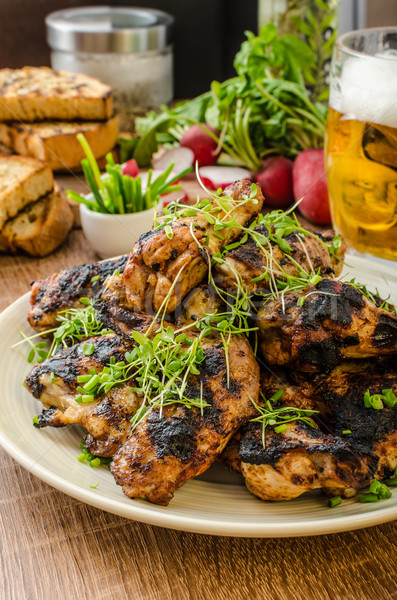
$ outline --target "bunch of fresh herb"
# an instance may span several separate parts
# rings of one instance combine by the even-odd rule
[[[140,176],[132,177],[127,174],[123,174],[123,166],[115,163],[112,153],[107,153],[106,175],[102,176],[96,160],[88,143],[82,133],[77,135],[87,157],[81,161],[85,177],[92,194],[92,198],[81,195],[71,190],[67,190],[68,197],[72,200],[85,205],[92,211],[108,214],[119,214],[134,213],[146,210],[157,205],[161,195],[182,189],[179,184],[173,184],[191,170],[191,167],[177,174],[172,174],[173,163],[161,174],[153,180],[153,171],[149,170],[147,183],[144,190]]]
[[[278,35],[275,26],[270,24],[263,27],[258,36],[248,32],[247,36],[235,58],[234,64],[237,76],[223,82],[213,82],[211,90],[192,100],[181,103],[170,109],[164,108],[160,115],[153,113],[136,120],[136,130],[140,137],[131,153],[140,165],[147,166],[159,143],[171,145],[178,142],[186,128],[195,123],[206,123],[221,133],[213,136],[223,151],[223,157],[253,170],[259,170],[265,156],[276,153],[293,157],[306,148],[321,146],[323,142],[326,108],[322,103],[313,102],[305,86],[304,74],[314,63],[313,51],[303,42],[291,35]]]

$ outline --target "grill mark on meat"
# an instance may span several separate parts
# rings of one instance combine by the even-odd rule
[[[131,336],[133,330],[142,332],[151,324],[152,319],[146,315],[133,312],[116,305],[110,305],[105,302],[100,304],[98,311],[98,319],[108,328],[115,332],[116,334],[133,343]]]
[[[340,355],[338,344],[334,339],[326,339],[325,340],[304,344],[298,348],[298,352],[300,360],[328,372],[336,366],[339,361]]]
[[[77,383],[77,377],[80,373],[81,368],[80,364],[82,357],[85,358],[82,354],[82,348],[80,344],[59,353],[36,366],[26,378],[26,382],[32,394],[35,398],[40,399],[44,386],[39,380],[40,375],[44,373],[53,373],[61,378],[65,383],[71,387]],[[115,356],[116,362],[124,359],[124,355],[118,349],[123,343],[119,336],[113,335],[99,337],[95,341],[95,351],[89,358],[97,361],[104,366],[108,364],[112,356]]]
[[[321,321],[328,320],[346,327],[352,323],[352,315],[355,310],[363,308],[365,305],[361,292],[352,287],[331,279],[322,279],[315,287],[320,293],[319,295],[315,294],[307,298],[303,306],[302,319],[303,326],[310,329],[314,327]]]
[[[338,394],[326,385],[320,392],[320,396],[323,402],[329,405],[332,415],[328,425],[335,435],[342,435],[343,430],[350,430],[348,441],[349,445],[354,446],[358,449],[362,447],[372,448],[376,442],[383,439],[397,429],[397,404],[392,408],[385,407],[381,410],[375,410],[371,408],[365,408],[363,400],[364,392],[369,388],[371,394],[382,393],[382,389],[388,389],[393,387],[393,381],[389,379],[375,379],[371,386],[371,374],[368,378],[361,372],[357,378],[350,377],[345,393]]]
[[[87,263],[81,266],[73,267],[60,273],[54,282],[54,286],[45,285],[48,280],[43,280],[39,289],[35,296],[35,304],[41,304],[40,309],[46,313],[51,312],[61,307],[67,306],[70,300],[86,296],[92,297],[96,299],[100,297],[103,291],[103,286],[105,279],[117,269],[122,273],[127,261],[127,255],[117,260],[112,260],[101,263]],[[91,282],[92,278],[99,275],[100,279],[95,282]],[[37,321],[40,315],[35,314],[34,318]]]
[[[212,377],[217,376],[220,372],[224,371],[226,367],[226,363],[222,344],[209,349],[205,353],[205,357],[202,363],[198,366],[202,375],[206,375],[208,377]]]
[[[182,417],[168,419],[161,417],[157,411],[152,411],[148,417],[148,433],[151,441],[159,458],[163,458],[171,455],[185,462],[191,459],[194,453],[194,448],[193,441],[195,433],[195,426],[196,416],[191,410]]]
[[[37,418],[37,422],[34,422],[34,427],[38,428],[38,429],[47,427],[49,425],[56,427],[63,427],[64,425],[59,423],[53,418],[55,413],[59,410],[57,407],[52,406],[52,407],[43,410]]]
[[[275,467],[286,452],[290,452],[294,450],[305,449],[305,453],[310,455],[318,453],[334,456],[338,461],[345,462],[349,462],[358,466],[359,460],[356,453],[346,441],[336,436],[322,433],[319,429],[313,428],[308,425],[302,423],[298,426],[304,436],[314,439],[319,438],[319,443],[308,444],[298,439],[285,438],[280,435],[271,435],[271,443],[267,443],[265,449],[262,443],[261,426],[256,424],[249,427],[245,436],[242,438],[239,449],[239,453],[240,457],[244,463],[259,465],[266,464]],[[378,459],[374,453],[369,452],[373,465],[374,472],[375,471]],[[368,450],[361,447],[361,453],[368,454]]]
[[[387,315],[380,315],[379,323],[376,327],[373,337],[374,344],[379,347],[388,346],[397,343],[397,322],[393,319]]]

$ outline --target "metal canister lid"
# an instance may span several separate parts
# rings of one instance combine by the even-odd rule
[[[121,7],[95,6],[74,8],[56,11],[46,16],[47,40],[52,50],[71,52],[111,53],[137,53],[164,49],[172,43],[174,17],[165,12],[152,9],[132,7]]]

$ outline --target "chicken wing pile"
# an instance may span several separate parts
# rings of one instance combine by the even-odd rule
[[[362,285],[340,281],[345,245],[333,231],[319,232],[303,229],[294,215],[280,211],[262,214],[263,197],[256,185],[244,180],[191,206],[175,204],[165,209],[149,232],[140,237],[129,257],[72,268],[33,284],[28,319],[32,327],[52,345],[25,379],[26,388],[45,406],[35,422],[37,428],[78,424],[86,429],[83,445],[92,456],[110,460],[110,471],[127,496],[167,506],[179,486],[208,469],[216,460],[241,473],[249,490],[263,500],[287,500],[318,488],[328,495],[350,497],[376,480],[391,478],[397,465],[397,316],[392,305],[371,294]]]

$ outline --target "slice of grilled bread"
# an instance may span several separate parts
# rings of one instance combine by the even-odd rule
[[[96,79],[85,75],[52,70],[48,67],[24,67],[20,69],[0,69],[0,121],[6,121],[19,120],[33,122],[44,120],[107,120],[113,115],[113,102],[110,87]]]
[[[83,133],[97,159],[105,155],[115,146],[118,136],[118,117],[114,116],[107,121],[65,122],[41,122],[32,124],[15,122],[7,123],[0,123],[0,142],[9,147],[22,156],[31,156],[46,162],[54,170],[66,170],[80,168],[80,164],[85,155],[80,143],[75,136],[79,133]]]
[[[9,219],[0,232],[0,250],[8,252],[14,252],[18,250],[22,250],[33,256],[45,256],[57,248],[65,239],[73,224],[73,214],[65,195],[56,185],[53,191],[25,207],[16,217]]]
[[[12,156],[0,156],[0,231],[8,219],[13,217],[28,204],[36,200],[50,192],[53,188],[53,175],[51,170],[48,165],[36,159],[28,157]]]

